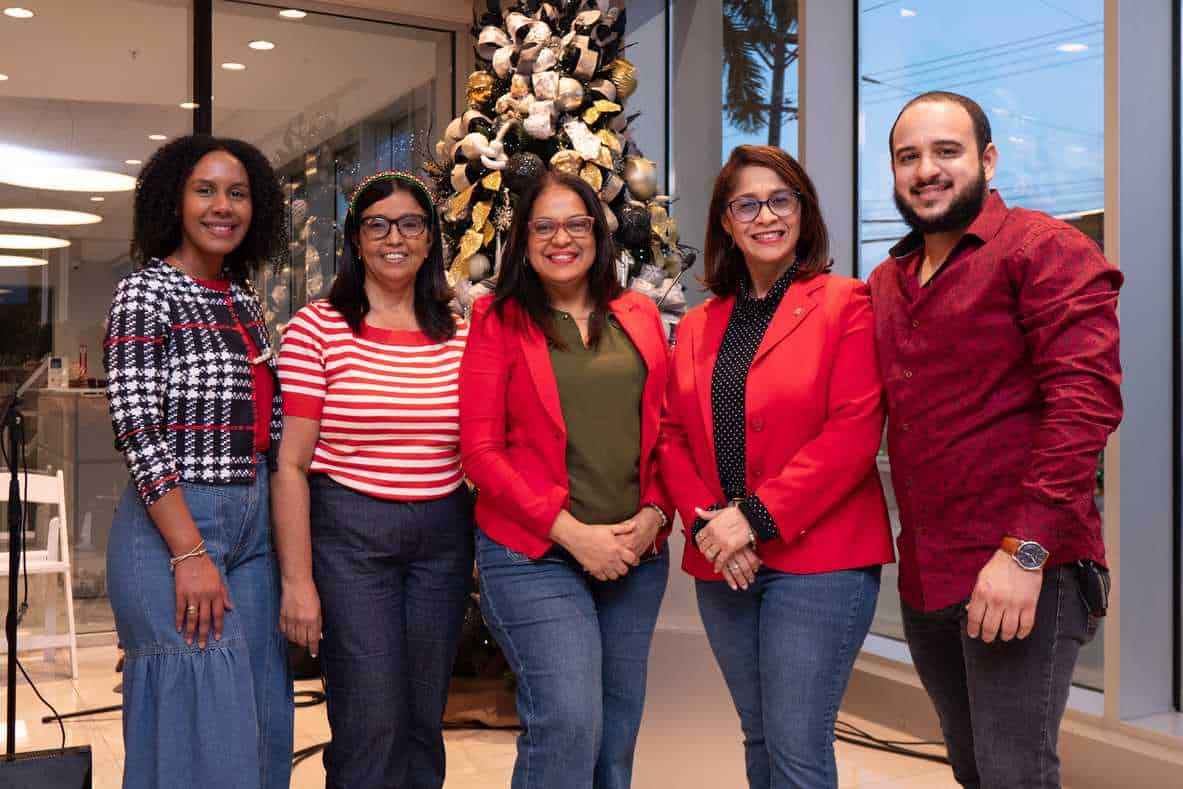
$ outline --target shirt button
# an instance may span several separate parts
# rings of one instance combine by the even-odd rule
[[[912,327],[914,328],[918,328],[920,324],[921,323],[917,320],[913,320],[912,323]]]
[[[758,432],[762,431],[764,424],[764,419],[760,416],[753,416],[750,421],[751,426],[754,431]]]
[[[914,376],[911,370],[905,370],[903,374],[906,379],[910,379]]]
[[[910,424],[908,423],[904,423],[900,425],[903,432],[907,432],[910,431]]]

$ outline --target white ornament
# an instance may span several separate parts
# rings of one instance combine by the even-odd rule
[[[553,71],[546,71],[533,75],[533,80],[534,94],[537,99],[546,100],[552,100],[556,98],[559,92],[560,78],[557,72]]]
[[[594,133],[590,131],[585,123],[580,120],[570,120],[564,124],[564,129],[571,141],[573,147],[585,161],[594,161],[598,158],[602,144],[601,140]]]

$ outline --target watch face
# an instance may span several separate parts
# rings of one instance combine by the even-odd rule
[[[1023,542],[1015,554],[1016,559],[1023,568],[1032,570],[1039,569],[1047,559],[1049,554],[1046,550],[1036,543],[1032,542]]]

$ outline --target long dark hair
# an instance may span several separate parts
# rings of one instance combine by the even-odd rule
[[[273,169],[263,154],[254,146],[241,140],[203,135],[190,135],[175,139],[160,147],[143,167],[137,180],[134,201],[133,234],[129,256],[142,267],[154,258],[164,258],[178,250],[182,242],[182,223],[181,210],[184,186],[196,165],[207,154],[223,150],[241,162],[248,176],[252,213],[251,220],[242,242],[223,259],[223,272],[226,277],[240,284],[246,283],[254,271],[267,262],[276,263],[288,252],[282,190]]]
[[[791,156],[779,148],[759,145],[741,145],[736,147],[715,180],[709,211],[704,253],[704,283],[715,295],[724,296],[735,293],[748,276],[746,264],[742,254],[723,228],[722,220],[738,174],[746,166],[756,166],[771,169],[793,190],[798,193],[800,202],[800,232],[796,247],[796,253],[799,264],[796,280],[803,281],[830,270],[832,263],[829,253],[828,231],[822,216],[815,187],[802,166]]]
[[[393,175],[364,185],[353,198],[345,223],[347,258],[345,266],[336,274],[328,299],[333,308],[342,315],[355,334],[360,334],[362,322],[370,307],[364,288],[365,268],[359,246],[360,219],[366,208],[398,191],[412,195],[428,217],[431,243],[425,260],[417,272],[414,284],[414,313],[421,330],[432,340],[443,341],[453,338],[457,329],[449,304],[454,294],[447,282],[444,270],[440,227],[429,195],[413,176]]]
[[[598,196],[591,186],[579,177],[548,171],[521,194],[515,206],[513,222],[508,233],[494,298],[494,308],[500,313],[506,300],[515,302],[555,347],[566,350],[566,345],[558,334],[548,297],[542,282],[528,260],[529,223],[533,207],[540,194],[548,188],[566,188],[576,193],[582,201],[587,214],[594,218],[595,258],[587,273],[589,292],[594,305],[588,329],[588,345],[593,348],[597,346],[606,321],[609,304],[623,292],[616,273],[616,249]]]

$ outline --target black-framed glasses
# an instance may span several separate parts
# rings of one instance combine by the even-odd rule
[[[595,223],[593,216],[583,215],[571,216],[563,221],[547,218],[539,218],[528,222],[528,228],[535,237],[541,239],[548,239],[554,236],[560,227],[564,228],[569,235],[574,238],[586,237],[592,234]]]
[[[395,218],[391,218],[380,215],[374,215],[363,217],[360,223],[361,234],[369,241],[378,241],[386,238],[390,233],[392,227],[397,226],[400,235],[405,238],[416,238],[422,235],[426,230],[428,225],[427,218],[420,214],[411,213]]]
[[[731,215],[735,220],[745,223],[753,222],[761,211],[762,207],[766,205],[774,216],[782,218],[794,215],[800,210],[800,193],[790,190],[776,191],[765,200],[758,200],[752,197],[740,197],[728,202],[727,207]]]

